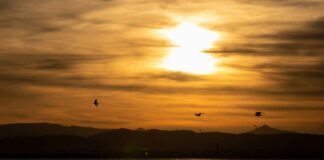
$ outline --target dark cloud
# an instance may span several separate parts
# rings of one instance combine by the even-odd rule
[[[266,105],[262,104],[260,105],[249,105],[239,106],[238,108],[240,109],[256,111],[262,111],[267,112],[265,111],[283,112],[281,111],[288,112],[296,112],[313,111],[324,111],[324,105],[313,104],[305,105],[296,104],[292,105]]]
[[[320,90],[324,90],[324,82],[323,84],[324,78],[324,69],[323,64],[322,64],[310,69],[306,69],[302,68],[291,70],[278,70],[267,72],[263,72],[264,76],[275,81],[279,83],[279,85],[283,87],[283,89],[290,88],[298,88],[302,90],[308,90],[319,91],[318,95],[321,95]]]
[[[312,54],[323,55],[324,47],[324,17],[322,17],[314,21],[308,22],[307,22],[299,29],[281,31],[277,33],[269,35],[264,35],[258,36],[259,38],[264,39],[268,39],[277,41],[276,44],[269,45],[268,49],[273,49],[271,50],[276,51],[282,54],[290,54],[288,55],[297,54],[302,54],[307,55]]]
[[[68,54],[64,54],[60,53],[56,54],[52,53],[16,53],[18,54],[12,53],[1,53],[0,56],[0,68],[2,68],[2,72],[5,72],[7,70],[14,74],[15,71],[24,70],[28,70],[32,73],[36,71],[43,70],[65,70],[72,69],[76,67],[81,64],[92,61],[99,60],[106,58],[107,58],[107,56],[99,55],[86,55]],[[109,56],[109,58],[113,58],[113,56]],[[10,69],[14,68],[17,70],[12,70]]]
[[[292,97],[302,97],[308,94],[308,96],[317,96],[322,97],[323,95],[322,90],[324,90],[324,30],[324,18],[322,17],[314,21],[306,22],[292,29],[281,31],[271,34],[257,36],[257,38],[253,40],[253,38],[249,39],[252,43],[239,44],[237,45],[233,44],[227,47],[223,47],[223,49],[211,51],[211,52],[226,56],[235,55],[267,57],[271,56],[278,57],[270,61],[248,66],[242,64],[224,64],[224,65],[242,70],[246,70],[255,72],[261,74],[265,81],[275,82],[276,85],[271,87],[278,88],[281,92],[290,93]],[[313,60],[309,60],[310,57]]]
[[[150,74],[147,76],[146,77],[150,79],[161,79],[170,80],[174,81],[183,82],[198,81],[203,79],[203,76],[194,75],[181,72],[169,72],[165,71],[167,72],[156,73],[154,74]]]
[[[324,80],[324,62],[319,61],[321,62],[315,62],[312,64],[288,64],[290,63],[283,64],[279,64],[273,63],[257,65],[253,67],[253,70],[257,71],[263,74],[263,76],[267,78],[278,82],[282,85],[286,87],[307,88],[317,90],[324,89],[324,84],[322,83]]]
[[[234,55],[259,56],[306,56],[319,56],[323,55],[324,48],[322,42],[314,43],[310,43],[299,41],[293,41],[293,40],[289,42],[275,42],[267,43],[267,42],[251,44],[252,43],[240,44],[235,44],[227,45],[225,44],[221,49],[215,50],[208,50],[205,52],[209,53],[212,53],[217,55],[226,56]],[[261,41],[265,39],[260,39]],[[251,40],[252,42],[256,40]]]
[[[7,53],[7,54],[2,53],[0,56],[0,80],[2,85],[0,87],[1,89],[0,94],[1,98],[6,99],[27,99],[36,98],[42,96],[37,91],[28,89],[28,87],[41,86],[63,86],[71,84],[76,83],[83,80],[91,81],[94,77],[86,77],[74,70],[81,65],[102,59],[106,57],[99,55],[86,55],[64,54],[32,53],[21,53],[17,54],[11,53],[12,54]]]
[[[57,25],[51,24],[50,21],[52,21],[54,17],[53,16],[49,16],[45,13],[41,14],[42,13],[28,13],[28,9],[26,12],[26,8],[19,8],[14,5],[14,2],[8,3],[10,2],[5,3],[7,4],[4,8],[1,13],[0,20],[0,29],[21,29],[25,31],[29,31],[33,33],[33,34],[47,32],[51,32],[58,31],[63,28],[62,27]],[[30,14],[34,14],[31,17]]]
[[[324,61],[319,60],[303,63],[293,62],[295,61],[284,60],[278,61],[274,60],[273,62],[263,63],[255,65],[249,66],[237,65],[239,64],[233,65],[228,65],[235,68],[239,68],[242,70],[252,71],[260,74],[267,81],[275,82],[276,85],[272,87],[280,89],[283,92],[289,93],[293,96],[305,96],[306,94],[310,94],[307,96],[317,96],[322,97],[323,95],[322,91],[324,90]]]
[[[0,13],[4,10],[10,7],[9,2],[11,1],[9,0],[4,0],[0,1]]]
[[[281,84],[285,84],[285,88],[280,88],[268,87],[260,88],[240,86],[210,86],[196,87],[152,85],[152,83],[145,84],[145,81],[139,81],[134,84],[105,84],[99,81],[101,77],[95,74],[85,75],[74,70],[78,68],[78,66],[105,59],[111,59],[115,57],[108,57],[100,55],[84,55],[62,54],[28,54],[1,54],[0,67],[0,80],[2,84],[8,84],[9,88],[7,87],[1,90],[1,95],[6,95],[10,93],[14,95],[28,96],[28,91],[32,94],[37,94],[35,91],[25,90],[26,94],[21,91],[27,86],[35,86],[58,87],[74,89],[95,89],[111,91],[138,92],[156,94],[205,94],[214,95],[231,94],[238,95],[243,94],[273,96],[298,96],[319,97],[324,96],[323,86],[322,82],[324,78],[324,63],[308,65],[290,65],[273,63],[268,65],[264,64],[255,66],[247,69],[262,73],[268,79],[274,80]],[[164,79],[181,82],[199,81],[204,77],[191,75],[183,73],[173,72],[161,72],[163,73],[152,74],[143,76],[149,76],[149,81],[153,81],[156,79]],[[292,87],[287,84],[297,84],[297,87]],[[109,78],[109,74],[105,78]]]
[[[269,38],[273,38],[277,40],[286,41],[290,41],[299,42],[297,41],[306,42],[318,43],[323,44],[324,42],[324,33],[323,29],[324,25],[324,17],[322,17],[314,21],[308,22],[305,23],[302,28],[291,31],[282,31],[272,35],[264,35],[260,37]]]
[[[84,14],[105,6],[107,2],[113,2],[113,0],[99,1],[68,1],[70,2],[59,0],[51,0],[47,1],[35,0],[24,1],[18,0],[2,0],[0,3],[0,29],[12,29],[23,30],[28,32],[32,35],[51,32],[58,32],[73,26],[80,21],[86,21],[81,18],[82,14]],[[69,21],[69,23],[56,23],[60,21]],[[76,5],[76,3],[82,3],[85,5]]]
[[[246,55],[252,55],[267,56],[271,55],[290,56],[297,55],[316,56],[320,55],[323,56],[324,50],[324,17],[308,22],[304,22],[299,25],[294,25],[295,27],[291,29],[279,31],[271,34],[263,34],[255,36],[247,36],[244,43],[230,44],[225,44],[217,50],[210,50],[205,52],[218,54],[223,55],[237,54]]]
[[[97,81],[96,81],[95,77],[90,77],[79,75],[64,75],[42,74],[18,74],[6,73],[8,74],[1,73],[0,78],[1,83],[6,84],[16,84],[9,89],[12,91],[14,96],[16,92],[21,92],[21,88],[28,86],[37,86],[56,87],[61,87],[67,89],[95,89],[109,91],[113,91],[136,92],[140,93],[161,94],[197,94],[220,95],[240,95],[245,94],[249,95],[276,96],[294,96],[315,97],[319,97],[324,96],[324,92],[323,89],[312,89],[308,90],[297,88],[289,88],[281,89],[265,87],[266,88],[244,87],[223,86],[217,87],[213,86],[199,87],[186,87],[164,86],[147,85],[139,83],[140,84],[129,84],[125,85],[119,84],[103,84]],[[2,90],[1,95],[5,95],[8,90]],[[29,91],[32,93],[38,93],[35,91]],[[28,93],[23,94],[28,96]],[[25,91],[29,92],[28,90]]]
[[[324,1],[320,0],[286,0],[282,1],[274,0],[238,0],[236,1],[240,2],[253,5],[262,5],[267,6],[271,5],[273,6],[290,7],[299,7],[303,8],[312,7],[318,7],[318,6],[323,4],[324,2]]]
[[[21,100],[28,101],[35,100],[43,95],[40,94],[35,92],[25,87],[18,84],[7,83],[2,81],[1,80],[2,85],[0,87],[0,99],[2,102],[11,103],[15,103],[15,101],[19,99]],[[3,104],[1,105],[6,105],[4,104]]]

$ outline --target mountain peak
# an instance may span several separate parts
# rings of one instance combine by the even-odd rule
[[[259,126],[261,127],[257,127],[253,130],[246,133],[249,133],[257,135],[268,135],[283,134],[296,134],[296,132],[287,131],[274,128],[270,127],[271,126],[264,124],[266,125]]]
[[[261,129],[259,128],[266,129],[276,129],[271,127],[270,126],[266,124],[264,125],[260,126],[262,127],[256,127],[258,128]]]

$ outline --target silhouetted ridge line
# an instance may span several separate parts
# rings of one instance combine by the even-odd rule
[[[13,124],[10,124],[0,125],[0,138],[19,136],[32,136],[53,135],[74,135],[83,136],[85,137],[94,135],[105,131],[109,131],[109,129],[98,129],[89,127],[69,126],[65,126],[57,124],[47,123],[17,123]]]

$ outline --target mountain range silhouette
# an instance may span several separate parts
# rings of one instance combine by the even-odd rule
[[[76,157],[84,158],[88,157],[113,158],[186,158],[285,158],[323,158],[324,139],[324,135],[299,134],[295,132],[285,131],[273,128],[266,125],[245,133],[237,134],[214,132],[196,132],[185,130],[179,130],[171,131],[151,129],[147,130],[141,129],[137,130],[121,129],[99,129],[73,126],[69,127],[55,124],[43,123],[38,124],[9,124],[0,126],[0,157],[3,158],[53,158]]]
[[[109,131],[109,129],[100,129],[88,127],[72,126],[65,126],[57,124],[47,123],[13,123],[15,124],[10,124],[0,125],[0,139],[5,137],[26,136],[34,136],[55,135],[75,135],[79,136],[86,137],[97,134],[102,132]]]

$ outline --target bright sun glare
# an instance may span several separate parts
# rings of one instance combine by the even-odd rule
[[[194,24],[186,22],[180,24],[176,27],[172,29],[162,31],[165,35],[169,38],[172,43],[177,46],[171,49],[168,56],[163,61],[162,67],[168,70],[184,72],[194,74],[208,74],[212,73],[216,71],[216,65],[219,60],[210,55],[202,52],[205,50],[212,47],[214,42],[220,39],[220,34],[217,32],[211,31]]]

